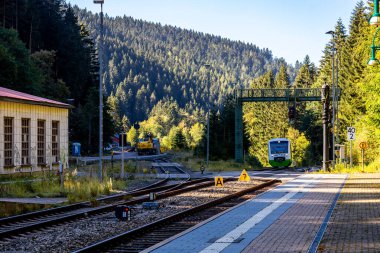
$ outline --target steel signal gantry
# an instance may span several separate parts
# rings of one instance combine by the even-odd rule
[[[308,89],[298,88],[289,88],[285,89],[236,89],[235,92],[235,162],[243,162],[243,137],[242,104],[245,102],[281,102],[296,101],[300,102],[315,101],[322,101],[323,95],[323,89],[319,88]],[[338,87],[335,92],[336,100],[337,102],[340,98],[340,90]],[[329,101],[333,98],[329,96]]]

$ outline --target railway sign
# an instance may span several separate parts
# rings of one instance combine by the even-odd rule
[[[246,170],[244,169],[241,174],[238,180],[239,181],[250,181],[250,178]]]
[[[347,140],[351,141],[354,140],[355,140],[355,135],[356,131],[354,127],[347,127]]]
[[[223,187],[223,177],[219,176],[218,176],[216,177],[215,178],[215,186],[218,187]]]
[[[367,149],[368,147],[367,143],[363,141],[364,142],[360,142],[359,147],[363,150]]]

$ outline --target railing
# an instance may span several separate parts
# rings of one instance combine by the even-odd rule
[[[270,89],[235,89],[235,99],[239,99],[248,100],[252,99],[254,101],[282,101],[294,99],[305,100],[320,100],[322,93],[322,88],[300,88],[278,89]],[[338,87],[336,90],[336,96],[339,101],[340,95],[340,90]]]

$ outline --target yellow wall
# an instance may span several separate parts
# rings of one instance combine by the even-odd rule
[[[59,140],[60,160],[66,167],[68,164],[68,108],[61,108],[45,106],[25,104],[12,102],[0,101],[0,174],[4,174],[13,173],[17,171],[25,172],[41,170],[41,167],[37,165],[37,119],[45,120],[45,141],[46,167],[43,169],[50,169],[55,166],[51,161],[51,132],[52,121],[59,121]],[[4,117],[13,117],[13,144],[14,148],[13,153],[14,168],[4,168]],[[30,118],[30,158],[31,166],[27,167],[21,165],[21,118]]]

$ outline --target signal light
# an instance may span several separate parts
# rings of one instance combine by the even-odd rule
[[[295,115],[296,111],[294,106],[290,107],[288,109],[288,118],[290,119],[294,119],[295,117]]]
[[[121,205],[115,207],[115,216],[118,220],[123,221],[130,221],[131,219],[131,208],[127,206]]]

